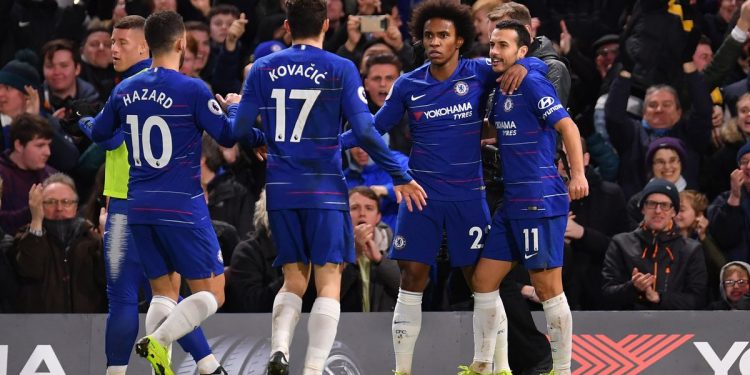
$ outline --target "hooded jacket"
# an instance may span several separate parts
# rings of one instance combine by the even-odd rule
[[[632,232],[622,233],[614,236],[606,253],[602,273],[604,282],[602,289],[605,300],[609,308],[621,310],[684,310],[701,309],[705,307],[707,278],[705,261],[701,244],[695,240],[682,238],[674,225],[671,230],[654,233],[641,227]],[[634,267],[643,274],[648,273],[656,276],[656,290],[660,295],[660,303],[654,304],[645,299],[634,286],[631,278]]]
[[[712,302],[708,307],[709,310],[750,310],[750,294],[746,294],[735,306],[728,300],[723,283],[724,278],[727,268],[733,265],[738,265],[744,268],[747,274],[750,275],[750,264],[740,261],[732,261],[723,266],[720,272],[719,292],[722,299]]]

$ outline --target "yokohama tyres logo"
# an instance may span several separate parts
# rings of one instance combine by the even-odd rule
[[[592,375],[596,374],[629,375],[639,374],[695,336],[691,334],[658,334],[654,335],[648,334],[638,335],[634,334],[628,335],[618,341],[614,341],[607,336],[602,334],[591,335],[587,334],[573,335],[572,360],[578,363],[579,367],[572,373],[576,375]]]

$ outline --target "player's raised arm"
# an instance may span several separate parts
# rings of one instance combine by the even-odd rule
[[[375,116],[375,128],[378,132],[381,135],[386,133],[400,122],[404,112],[405,108],[397,93],[394,95],[399,85],[399,80],[395,81],[382,107],[380,108]],[[350,130],[342,134],[341,139],[341,143],[342,149],[346,150],[359,145],[351,130]]]
[[[208,89],[203,83],[196,80],[197,92],[195,105],[196,117],[198,124],[204,130],[221,145],[225,147],[232,147],[236,141],[233,130],[232,117],[234,117],[237,107],[236,103],[228,103],[229,118],[225,115],[220,104],[211,94]]]
[[[117,98],[117,87],[112,93],[109,100],[105,104],[101,111],[97,115],[94,119],[92,124],[88,122],[86,124],[91,125],[90,130],[90,138],[96,143],[103,143],[109,141],[115,136],[117,131],[120,127],[120,122],[116,112],[115,101],[111,98]],[[86,134],[86,131],[81,124],[85,119],[81,119],[79,125]]]
[[[248,147],[253,148],[266,144],[265,136],[262,131],[254,127],[262,101],[258,94],[259,92],[256,85],[259,81],[257,64],[254,64],[249,73],[243,87],[243,91],[239,106],[233,120],[232,126],[234,134],[234,138],[239,142]]]
[[[575,200],[583,198],[587,196],[589,192],[588,183],[585,176],[582,148],[580,134],[576,125],[570,117],[565,117],[557,122],[554,127],[561,134],[565,147],[567,151],[567,155],[570,166],[571,179],[568,184],[569,195],[571,199]]]

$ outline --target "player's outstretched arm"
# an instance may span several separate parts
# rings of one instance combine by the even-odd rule
[[[585,175],[582,148],[580,134],[576,125],[569,116],[560,120],[555,124],[555,128],[562,136],[564,145],[566,149],[571,171],[571,179],[568,185],[570,199],[575,200],[583,198],[587,196],[589,192],[589,187]]]
[[[413,180],[408,183],[400,185],[394,185],[394,190],[396,197],[397,203],[399,203],[403,200],[406,202],[407,208],[411,213],[415,205],[420,212],[426,204],[427,193],[424,190],[416,181]]]
[[[259,81],[257,66],[254,65],[251,69],[245,82],[242,95],[238,95],[239,99],[239,104],[232,122],[233,135],[236,141],[251,149],[254,149],[266,144],[265,134],[262,131],[254,127],[262,101],[258,96],[258,89],[253,85]],[[237,94],[229,94],[227,100],[232,95]]]
[[[122,131],[118,129],[113,137],[107,140],[101,142],[97,142],[97,145],[103,148],[108,151],[111,151],[116,149],[122,145],[124,141],[124,137]],[[78,127],[87,138],[92,139],[92,130],[95,125],[96,127],[96,122],[95,118],[91,117],[82,117],[78,122]]]
[[[116,86],[109,99],[105,104],[101,111],[96,116],[90,129],[90,136],[91,140],[98,144],[111,140],[121,125],[116,113],[115,101],[118,91]],[[82,128],[85,133],[87,131]],[[81,124],[79,121],[79,127]]]

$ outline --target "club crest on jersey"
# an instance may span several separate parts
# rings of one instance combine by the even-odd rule
[[[454,87],[454,91],[457,95],[462,96],[466,95],[469,91],[469,87],[467,83],[463,81],[459,81],[455,83]]]
[[[209,99],[208,104],[207,103],[209,111],[215,115],[220,116],[223,114],[221,107],[218,102],[214,99]]]
[[[509,112],[513,109],[514,105],[512,100],[509,96],[504,102],[503,107],[505,112]]]
[[[396,250],[400,250],[404,249],[406,245],[406,241],[404,237],[402,235],[398,235],[396,236],[395,236],[393,241],[393,245]]]

